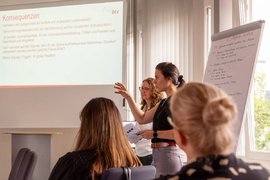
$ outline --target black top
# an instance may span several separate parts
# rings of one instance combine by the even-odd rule
[[[246,163],[240,159],[237,159],[234,154],[231,154],[227,156],[219,155],[215,155],[204,157],[198,158],[193,162],[183,167],[180,172],[175,175],[167,176],[160,176],[159,180],[171,179],[198,180],[215,179],[213,178],[220,179],[243,180],[269,180],[270,178],[269,172],[259,164],[255,163]]]
[[[169,97],[162,100],[161,101],[155,113],[153,120],[153,130],[169,130],[174,128],[168,123],[167,117],[171,117],[171,113],[169,109],[169,107],[170,97]],[[164,139],[157,138],[153,138],[152,141],[152,143],[161,142],[175,142],[174,140]]]
[[[49,180],[91,180],[91,174],[92,164],[94,163],[96,156],[96,152],[92,150],[83,150],[81,151],[76,151],[67,153],[67,154],[60,158],[54,167],[50,175]]]

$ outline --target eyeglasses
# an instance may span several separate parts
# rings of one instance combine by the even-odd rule
[[[143,87],[139,87],[139,91],[150,91],[151,88]]]

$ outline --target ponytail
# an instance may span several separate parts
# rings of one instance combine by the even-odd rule
[[[178,83],[177,88],[178,88],[182,87],[185,83],[185,80],[183,79],[183,75],[180,75],[178,78]]]

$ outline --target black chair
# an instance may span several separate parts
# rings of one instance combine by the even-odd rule
[[[27,148],[23,148],[21,149],[20,149],[16,157],[11,169],[8,180],[31,180],[33,174],[37,159],[37,157],[36,153]]]
[[[135,167],[117,168],[112,168],[108,169],[102,173],[101,180],[150,180],[155,178],[156,168],[153,166],[149,165],[147,166]]]

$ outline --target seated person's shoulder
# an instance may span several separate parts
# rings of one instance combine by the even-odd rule
[[[249,163],[242,161],[244,160],[238,159],[238,167],[239,165],[238,171],[241,173],[247,174],[247,177],[249,177],[249,179],[255,179],[268,180],[270,179],[270,175],[269,171],[260,164],[258,163]]]
[[[174,175],[161,176],[159,180],[166,179],[170,180],[183,179],[198,180],[216,178],[225,178],[235,180],[253,180],[257,179],[264,180],[269,180],[270,176],[268,171],[258,163],[247,163],[240,159],[238,159],[233,155],[228,156],[213,156],[205,158],[199,158],[194,162],[182,167],[181,171]]]
[[[81,151],[78,151],[70,152],[61,157],[56,164],[53,169],[50,176],[49,180],[53,180],[56,179],[60,180],[77,179],[83,178],[84,179],[89,175],[89,171],[94,161],[95,157],[95,152],[90,150],[85,150]]]
[[[90,161],[94,158],[96,154],[95,151],[91,150],[82,150],[80,151],[75,151],[66,153],[65,155],[60,158],[59,158],[58,162],[62,162],[67,165],[68,165],[69,161],[71,163],[80,164],[84,164]]]

